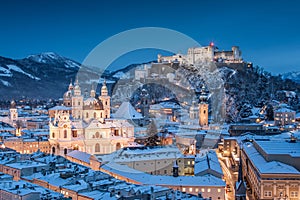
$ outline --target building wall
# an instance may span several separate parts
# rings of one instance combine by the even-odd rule
[[[183,176],[186,175],[194,175],[194,158],[178,158],[180,159],[172,158],[168,158],[166,159],[159,159],[143,160],[127,162],[126,161],[122,162],[117,162],[118,164],[122,164],[126,165],[131,168],[154,175],[173,175],[173,166],[176,159],[179,169],[179,175]]]
[[[17,169],[4,165],[2,170],[3,170],[2,172],[6,174],[12,175],[14,180],[18,181],[19,179],[20,181],[21,174],[21,170],[19,169]]]
[[[1,189],[0,192],[0,200],[21,200],[19,199],[24,200],[40,200],[40,193],[38,192],[32,192],[26,195],[21,196],[21,195],[14,193],[4,190]],[[15,191],[16,193],[16,190]]]
[[[243,174],[244,174],[246,181],[252,192],[254,198],[264,200],[276,199],[281,197],[284,199],[288,199],[284,196],[289,196],[289,200],[295,200],[300,198],[299,193],[300,195],[300,175],[286,174],[262,174],[257,170],[255,165],[252,162],[244,151],[242,151]],[[297,195],[297,197],[291,198],[293,191],[293,195]],[[279,195],[282,194],[282,196]]]
[[[47,141],[23,141],[22,139],[19,139],[15,140],[6,140],[4,141],[4,145],[9,148],[13,149],[22,154],[31,154],[38,151],[39,150],[42,152],[46,153],[50,153],[51,152],[50,143]]]
[[[274,115],[274,119],[276,127],[277,126],[282,126],[295,123],[295,117],[296,113],[294,112],[276,112],[275,110]]]

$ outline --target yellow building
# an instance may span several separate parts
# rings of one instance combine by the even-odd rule
[[[283,141],[261,140],[254,140],[253,143],[248,142],[244,143],[241,156],[244,178],[245,179],[249,190],[251,194],[255,199],[268,200],[299,200],[300,196],[300,176],[299,165],[300,153],[299,155],[300,144]]]
[[[39,150],[42,152],[46,153],[50,153],[51,152],[49,142],[48,140],[41,140],[34,138],[25,138],[15,137],[11,137],[4,140],[4,144],[6,148],[7,147],[13,149],[22,154],[31,154],[38,151]]]
[[[277,126],[281,126],[290,125],[295,123],[296,113],[296,112],[292,110],[287,108],[285,104],[282,104],[274,113],[274,117],[275,125]]]

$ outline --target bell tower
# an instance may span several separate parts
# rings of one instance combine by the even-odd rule
[[[147,119],[149,116],[150,103],[149,100],[150,102],[150,97],[146,89],[142,89],[141,96],[141,112],[143,116]]]
[[[72,97],[72,114],[73,118],[78,119],[82,119],[83,111],[83,96],[81,94],[81,89],[78,82],[78,80],[77,78],[74,88],[74,95]]]
[[[199,99],[199,125],[202,127],[207,127],[208,125],[208,94],[204,85],[202,86],[204,87],[202,87]]]
[[[103,108],[104,112],[102,116],[104,117],[102,118],[110,118],[110,96],[108,94],[108,90],[106,85],[106,81],[104,79],[103,84],[101,90],[101,95],[99,97],[99,101],[100,99],[103,105]]]
[[[16,106],[16,102],[13,100],[12,102],[11,100],[10,108],[9,112],[10,110],[10,121],[12,122],[16,122],[18,119],[18,114]]]

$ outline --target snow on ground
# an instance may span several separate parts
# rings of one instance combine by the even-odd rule
[[[7,81],[1,80],[0,78],[1,83],[6,86],[9,87],[12,85]]]
[[[16,72],[22,73],[27,76],[31,78],[31,79],[40,80],[41,80],[41,79],[30,74],[25,72],[20,68],[14,65],[8,65],[6,66],[10,69],[9,70],[17,71]]]

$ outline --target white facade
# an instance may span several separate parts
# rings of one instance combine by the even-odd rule
[[[210,45],[201,47],[195,47],[189,48],[186,55],[178,54],[177,54],[170,56],[164,56],[158,55],[158,62],[161,63],[165,62],[172,63],[178,62],[179,64],[183,65],[185,64],[190,65],[194,65],[198,62],[217,62],[234,63],[238,63],[242,62],[241,52],[238,46],[233,46],[231,50],[227,51],[219,51],[217,47],[216,48],[212,42]]]
[[[91,89],[91,94],[89,98],[84,99],[81,93],[80,88],[77,81],[73,92],[73,87],[69,87],[69,91],[64,96],[64,104],[67,105],[71,102],[71,109],[65,106],[57,106],[54,115],[51,119],[49,124],[50,132],[50,137],[49,141],[51,146],[51,153],[59,155],[64,155],[73,150],[78,150],[92,154],[108,154],[123,147],[129,146],[134,140],[134,126],[127,122],[127,120],[121,119],[110,119],[110,96],[108,95],[107,88],[104,81],[101,91],[101,95],[97,98],[95,96],[95,91]]]

